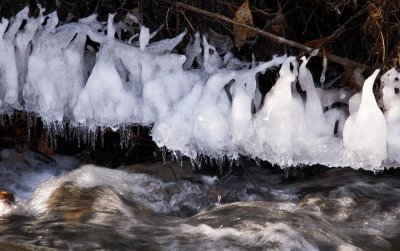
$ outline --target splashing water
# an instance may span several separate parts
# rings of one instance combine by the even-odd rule
[[[399,248],[400,205],[398,177],[388,176],[379,177],[368,172],[356,171],[349,168],[317,170],[313,167],[311,174],[297,169],[298,176],[291,181],[283,173],[258,167],[253,164],[245,167],[246,171],[235,167],[230,175],[217,178],[193,173],[188,162],[184,162],[182,168],[176,166],[177,182],[166,165],[170,164],[155,163],[121,167],[116,170],[90,165],[78,167],[78,162],[70,157],[55,156],[53,161],[31,152],[21,154],[11,150],[2,150],[0,154],[1,158],[0,165],[2,188],[14,192],[16,204],[7,205],[0,201],[0,248],[6,250],[36,250],[40,248],[47,248],[80,250],[95,249],[140,250],[293,250],[395,250]]]

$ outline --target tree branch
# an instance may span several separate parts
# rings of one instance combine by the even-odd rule
[[[235,25],[240,26],[256,33],[267,38],[268,39],[276,43],[285,44],[290,46],[301,50],[307,52],[314,50],[314,49],[297,42],[281,37],[276,35],[248,25],[241,23],[235,21],[218,13],[214,13],[203,10],[181,2],[176,2],[176,7],[180,8],[200,14],[209,17],[213,18]],[[351,69],[360,68],[362,69],[367,67],[365,65],[352,60],[334,55],[330,54],[325,56],[331,61],[339,64]],[[322,53],[319,53],[320,56],[323,56]]]

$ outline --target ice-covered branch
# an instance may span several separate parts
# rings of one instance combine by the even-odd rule
[[[100,23],[92,16],[75,23],[59,25],[56,12],[43,17],[43,10],[37,18],[29,18],[24,10],[11,22],[3,18],[0,27],[0,92],[1,110],[4,114],[13,109],[22,109],[40,116],[47,127],[55,129],[57,133],[63,133],[63,121],[80,128],[84,139],[96,139],[88,136],[87,132],[94,134],[108,127],[118,130],[133,124],[152,125],[152,136],[157,145],[175,151],[176,156],[187,155],[197,163],[203,154],[222,161],[226,158],[233,160],[243,155],[272,162],[284,166],[321,163],[330,166],[347,166],[376,170],[388,165],[397,165],[400,161],[400,147],[395,138],[399,135],[400,121],[398,114],[400,103],[398,94],[400,73],[393,68],[382,76],[382,100],[385,110],[385,114],[379,109],[372,91],[377,72],[367,79],[362,92],[350,97],[355,91],[316,88],[311,74],[307,66],[308,58],[303,57],[299,67],[296,57],[277,56],[266,62],[243,62],[233,57],[229,52],[220,56],[215,47],[197,33],[187,47],[185,56],[171,52],[185,36],[185,32],[174,38],[151,43],[151,32],[142,25],[137,47],[131,40],[123,41],[114,38],[116,29],[111,15],[106,26]],[[272,68],[279,69],[279,76],[273,87],[262,100],[257,75]],[[87,49],[87,36],[101,45],[98,51]],[[298,93],[296,86],[298,81],[304,93]],[[341,108],[331,106],[336,102],[344,103]],[[27,20],[23,30],[19,30],[23,20]]]

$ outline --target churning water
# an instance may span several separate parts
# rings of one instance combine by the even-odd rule
[[[2,202],[0,209],[0,250],[34,250],[38,249],[81,250],[396,250],[400,249],[400,188],[399,177],[351,170],[347,168],[337,169],[314,168],[310,170],[290,170],[291,179],[287,179],[284,173],[273,169],[264,169],[255,165],[237,168],[225,176],[218,178],[193,173],[189,165],[182,168],[158,163],[119,168],[115,170],[91,165],[79,166],[78,161],[72,158],[59,156],[49,159],[31,152],[19,154],[12,150],[3,150],[1,154],[0,171],[0,182],[2,188],[12,192],[15,196],[16,202],[12,205]]]

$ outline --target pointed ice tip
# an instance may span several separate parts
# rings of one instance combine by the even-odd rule
[[[16,16],[18,17],[16,18],[27,18],[29,13],[29,6],[24,7],[20,12],[18,12]]]
[[[39,2],[37,5],[37,6],[39,10],[39,14],[42,16],[46,9],[45,10],[45,6],[44,8]]]
[[[363,86],[363,91],[364,89],[364,88],[371,89],[372,89],[373,86],[376,78],[380,71],[380,69],[376,69],[373,74],[366,79]]]
[[[107,37],[111,39],[114,38],[115,32],[115,28],[113,23],[115,15],[117,14],[115,13],[113,14],[109,14],[108,18],[107,27]]]
[[[206,46],[210,45],[209,44],[205,35],[203,35],[203,44]]]
[[[377,75],[378,75],[380,71],[380,69],[376,69],[372,75],[372,77],[373,75],[375,79]]]
[[[142,52],[145,51],[146,46],[149,44],[150,38],[150,32],[149,28],[148,28],[144,26],[140,26],[140,30],[139,41],[140,49]]]

